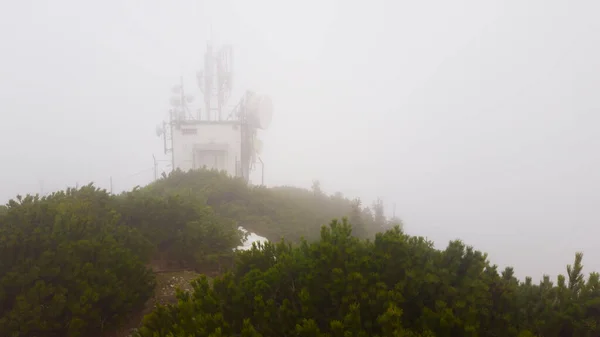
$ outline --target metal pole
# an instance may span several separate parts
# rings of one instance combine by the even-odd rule
[[[247,142],[245,130],[246,126],[245,115],[245,96],[240,103],[240,117],[239,115],[240,127],[241,150],[240,157],[240,172],[243,179],[248,183],[248,178],[246,175],[246,169],[245,171],[246,166],[247,154],[246,155]]]
[[[264,163],[263,161],[259,156],[258,159],[260,161],[262,169],[261,184],[261,186],[264,186]]]
[[[157,180],[157,161],[154,154],[152,155],[153,159],[154,175],[154,180]]]
[[[187,111],[187,107],[185,99],[184,87],[183,80],[183,76],[180,76],[181,95],[180,100],[181,98],[181,106],[182,114],[180,115],[185,115]]]
[[[166,156],[167,152],[167,140],[166,127],[166,123],[167,122],[163,121],[163,131],[164,149],[164,153]]]
[[[110,180],[110,193],[112,196],[113,192],[113,180],[111,175]]]
[[[172,172],[174,172],[175,167],[174,158],[175,160],[174,153],[174,148],[173,143],[174,145],[173,127],[174,119],[173,117],[174,109],[171,109],[170,112],[170,123],[171,143],[171,164]]]

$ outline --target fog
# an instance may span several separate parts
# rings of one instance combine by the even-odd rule
[[[201,68],[206,42],[212,36],[215,42],[234,44],[235,70],[233,104],[247,88],[271,95],[275,108],[272,126],[263,135],[266,184],[308,186],[317,178],[328,193],[339,192],[368,201],[382,197],[390,213],[393,202],[409,233],[426,236],[441,247],[457,237],[485,252],[500,266],[513,265],[518,276],[562,273],[577,251],[583,251],[586,271],[600,270],[596,204],[600,204],[599,108],[600,102],[599,2],[579,0],[479,1],[306,0],[132,1],[5,1],[0,4],[0,140],[3,145],[0,199],[7,200],[19,193],[43,193],[92,181],[117,192],[153,179],[153,154],[164,160],[162,141],[153,130],[166,117],[172,87],[183,75],[186,86],[200,100],[194,73]]]

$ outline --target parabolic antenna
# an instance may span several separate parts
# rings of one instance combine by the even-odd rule
[[[271,123],[273,111],[273,105],[270,97],[266,95],[254,95],[249,98],[246,106],[248,118],[250,123],[254,126],[261,129],[267,129]]]

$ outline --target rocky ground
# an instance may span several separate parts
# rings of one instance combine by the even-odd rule
[[[118,331],[105,335],[105,337],[128,337],[135,328],[139,326],[144,316],[149,313],[159,304],[168,304],[176,302],[176,289],[180,289],[186,291],[190,291],[192,288],[190,283],[201,275],[192,271],[182,271],[160,272],[156,273],[156,283],[155,294],[146,304],[144,310],[132,316],[128,323],[120,329]]]
[[[176,303],[176,289],[180,289],[186,291],[190,291],[192,288],[190,282],[199,277],[200,275],[192,271],[181,271],[179,272],[174,272],[160,273],[156,274],[157,283],[155,291],[154,301],[153,305],[160,304]]]

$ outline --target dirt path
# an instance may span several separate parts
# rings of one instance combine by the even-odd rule
[[[118,330],[104,335],[103,337],[126,337],[130,336],[131,332],[141,324],[143,317],[149,313],[155,308],[157,304],[163,304],[176,303],[176,289],[181,289],[185,291],[190,291],[192,288],[190,283],[201,275],[192,271],[183,270],[185,271],[177,271],[159,272],[155,273],[156,277],[156,284],[155,293],[153,297],[149,299],[145,305],[143,310],[132,315],[128,322]]]

